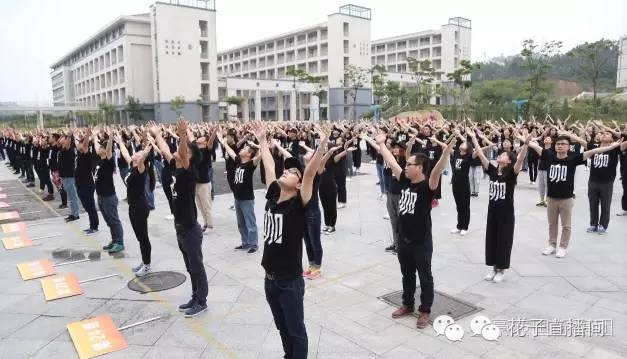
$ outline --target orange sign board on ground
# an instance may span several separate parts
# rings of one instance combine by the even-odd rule
[[[0,199],[6,199],[7,197],[7,195],[5,194],[0,193]]]
[[[41,283],[45,298],[48,301],[69,297],[83,294],[83,291],[75,274],[71,273],[70,274],[55,276],[54,277],[41,279]]]
[[[6,208],[11,206],[8,203],[4,202],[0,202],[0,208]]]
[[[4,246],[6,250],[10,250],[19,248],[28,247],[33,245],[33,241],[25,235],[21,235],[23,236],[16,236],[4,238],[2,240]]]
[[[0,213],[0,220],[19,219],[20,217],[19,213],[17,211],[14,211],[10,212],[6,212]]]
[[[81,359],[86,359],[96,357],[105,354],[125,349],[128,346],[124,338],[113,322],[111,317],[105,315],[94,318],[68,324],[67,328],[78,354]]]
[[[27,280],[49,276],[55,274],[55,269],[49,261],[45,259],[41,259],[35,261],[18,263],[17,266],[19,272],[23,280]]]
[[[3,233],[12,233],[16,232],[23,231],[26,229],[26,223],[22,222],[16,222],[14,223],[2,224],[0,227],[1,228]]]

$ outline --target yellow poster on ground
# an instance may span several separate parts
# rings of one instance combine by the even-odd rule
[[[128,346],[124,338],[113,322],[110,317],[105,315],[94,318],[68,324],[67,328],[78,354],[81,359],[87,359],[99,356],[105,354],[125,349]]]
[[[0,213],[0,220],[6,220],[15,219],[19,219],[20,217],[19,213],[16,211],[12,211],[10,212],[6,212]]]
[[[55,269],[49,261],[45,259],[41,259],[35,261],[18,263],[17,266],[19,272],[21,276],[24,281],[32,279],[44,277],[49,276],[55,274]]]
[[[16,236],[4,238],[2,240],[4,246],[6,250],[11,250],[19,248],[28,247],[33,245],[33,241],[25,235],[21,235],[23,236]]]
[[[7,197],[7,195],[5,194],[0,193],[0,199],[6,199]]]
[[[48,301],[69,297],[83,294],[83,291],[75,274],[69,273],[70,274],[60,275],[48,278],[41,279],[41,283],[45,298]]]
[[[13,223],[3,224],[0,227],[1,228],[3,233],[11,233],[23,231],[26,229],[26,223],[22,222],[17,222]]]
[[[7,208],[11,206],[8,203],[4,202],[0,202],[0,208]]]

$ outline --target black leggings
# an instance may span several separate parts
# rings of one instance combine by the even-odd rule
[[[539,160],[538,157],[534,156],[533,157],[529,156],[528,158],[528,162],[529,176],[531,182],[535,182],[537,178],[538,172],[538,164]]]
[[[147,207],[145,208],[129,208],[129,216],[132,227],[136,237],[140,245],[140,249],[142,257],[143,264],[149,265],[151,262],[151,245],[148,233],[148,227],[147,220],[150,212]]]
[[[498,269],[508,269],[510,266],[510,261],[514,235],[515,218],[513,208],[509,209],[488,209],[486,230],[485,255],[486,265],[495,267]]]
[[[334,184],[321,184],[319,191],[319,195],[320,199],[323,209],[324,217],[324,221],[326,226],[335,227],[337,219],[336,189]]]
[[[346,173],[344,170],[340,170],[336,169],[335,174],[335,181],[337,185],[337,201],[341,203],[346,203],[347,201],[346,182]],[[340,162],[342,166],[344,163]]]
[[[469,225],[470,217],[470,189],[468,184],[464,183],[456,186],[454,183],[453,185],[453,193],[456,205],[457,211],[457,229],[462,230],[467,230]]]

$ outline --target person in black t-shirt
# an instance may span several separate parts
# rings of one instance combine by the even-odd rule
[[[197,176],[195,163],[200,160],[200,152],[197,146],[190,143],[188,139],[188,124],[180,119],[177,123],[176,130],[180,141],[178,150],[173,156],[168,146],[161,135],[160,129],[154,124],[150,126],[150,132],[154,137],[165,160],[175,168],[174,174],[175,178],[174,193],[174,218],[177,240],[187,270],[192,284],[192,297],[188,302],[179,306],[179,311],[185,312],[185,317],[193,317],[207,310],[206,300],[208,292],[208,283],[203,261],[202,244],[203,236],[202,231],[197,221],[197,210],[194,202]]]
[[[63,187],[62,182],[59,171],[59,166],[58,162],[59,156],[59,149],[60,145],[59,141],[60,137],[58,133],[54,133],[49,136],[48,141],[50,148],[50,156],[48,160],[52,178],[52,182],[55,186],[61,197],[61,203],[58,208],[63,209],[67,208],[67,194]]]
[[[294,158],[285,159],[284,174],[277,180],[275,176],[273,160],[268,147],[266,130],[260,124],[254,124],[255,134],[260,144],[260,150],[266,172],[267,188],[264,222],[264,249],[262,263],[265,273],[265,290],[266,298],[272,312],[275,324],[280,334],[286,358],[302,359],[307,358],[308,342],[304,318],[304,309],[303,300],[305,288],[302,267],[302,246],[306,223],[306,209],[312,197],[314,177],[321,163],[323,152],[328,142],[327,134],[318,129],[321,141],[318,149],[304,171],[299,161]]]
[[[401,196],[399,201],[398,244],[398,259],[401,267],[403,290],[403,302],[401,307],[392,314],[393,318],[414,314],[414,298],[416,286],[416,270],[419,276],[421,290],[420,299],[421,303],[418,309],[420,313],[416,325],[420,330],[427,327],[434,296],[433,278],[431,271],[431,262],[433,250],[431,212],[431,202],[438,185],[442,171],[446,166],[448,159],[453,147],[453,140],[448,143],[441,157],[432,169],[427,179],[427,175],[429,165],[428,158],[422,154],[408,156],[404,170],[398,163],[392,154],[384,144],[386,136],[380,132],[375,138],[384,159],[389,165],[395,178],[399,181],[401,189]]]
[[[455,228],[450,231],[454,234],[466,235],[469,226],[470,216],[470,196],[471,198],[469,175],[470,166],[473,158],[472,150],[466,141],[466,136],[461,137],[460,131],[456,129],[455,134],[458,139],[462,141],[458,151],[453,154],[452,175],[452,189],[457,211],[457,224]]]
[[[560,131],[555,142],[555,152],[544,149],[534,142],[529,142],[529,147],[537,152],[547,164],[548,172],[547,217],[549,224],[549,245],[542,251],[542,255],[550,255],[554,253],[557,258],[562,258],[566,256],[566,252],[571,236],[571,225],[573,202],[574,179],[576,167],[585,163],[587,159],[598,153],[603,153],[619,146],[620,141],[609,146],[596,148],[582,153],[569,154],[571,139],[577,137],[565,131]],[[558,249],[557,247],[558,221],[561,217],[562,233]]]
[[[130,166],[130,171],[124,179],[127,191],[127,196],[129,207],[129,218],[136,237],[140,245],[140,250],[142,258],[142,263],[132,269],[137,277],[143,277],[151,271],[151,245],[149,237],[147,222],[150,212],[145,193],[145,185],[148,169],[148,165],[146,160],[151,151],[152,145],[148,145],[143,150],[135,152],[131,157],[120,136],[116,135],[115,140],[119,146],[121,155]]]
[[[98,163],[94,174],[96,191],[98,199],[98,206],[103,217],[110,230],[111,236],[111,242],[102,248],[112,254],[124,250],[124,246],[123,235],[124,237],[123,227],[118,214],[118,200],[114,184],[113,176],[115,169],[115,165],[113,155],[113,140],[110,134],[107,134],[106,143],[104,146],[100,143],[96,133],[93,137],[93,140],[96,152],[98,156]]]
[[[76,188],[75,173],[76,149],[73,135],[71,131],[69,134],[65,134],[59,139],[60,143],[59,158],[58,162],[59,166],[59,175],[63,184],[63,188],[68,194],[70,202],[70,215],[66,218],[66,222],[75,221],[79,219],[79,201]]]
[[[621,146],[603,153],[598,153],[591,157],[591,165],[588,186],[588,196],[590,208],[590,226],[587,230],[588,233],[597,233],[602,235],[606,234],[609,225],[611,201],[613,190],[613,186],[616,175],[616,171],[621,151],[627,150],[627,142],[623,142]],[[614,140],[612,132],[606,130],[600,133],[600,143],[598,147],[603,147],[610,146]],[[599,205],[602,209],[599,218]]]
[[[542,158],[537,155],[537,151],[532,151],[528,153],[531,157],[531,153],[535,153],[536,156],[538,156],[538,171],[537,177],[538,185],[538,191],[540,199],[536,206],[541,207],[546,207],[546,195],[548,190],[547,167],[546,161]],[[551,136],[547,136],[543,138],[544,149],[548,150],[552,150],[553,143]]]
[[[77,157],[75,174],[77,191],[79,198],[83,207],[88,214],[90,226],[89,228],[82,231],[89,236],[98,232],[99,222],[98,214],[95,205],[94,197],[95,185],[92,170],[92,163],[93,155],[91,151],[90,144],[91,135],[89,133],[83,136],[77,147],[78,151]]]
[[[202,215],[204,220],[203,232],[213,228],[212,207],[212,200],[211,196],[212,186],[209,175],[212,165],[211,151],[216,135],[214,131],[212,133],[204,135],[198,138],[196,142],[201,154],[201,158],[196,163],[198,175],[198,180],[196,184],[196,189],[195,198],[196,204]]]
[[[258,248],[258,237],[254,207],[253,174],[261,159],[255,147],[249,142],[236,154],[223,137],[221,132],[217,132],[217,137],[230,159],[234,161],[233,188],[233,192],[235,199],[235,207],[238,229],[240,234],[241,244],[234,249],[239,250],[246,250],[250,254],[255,253]]]
[[[514,193],[517,177],[521,170],[527,151],[528,136],[519,138],[524,143],[517,156],[512,152],[502,152],[497,159],[497,166],[493,165],[482,151],[477,151],[478,157],[489,178],[489,202],[486,227],[485,248],[486,265],[493,268],[484,279],[498,283],[502,282],[504,277],[504,271],[510,267],[511,250],[513,245],[515,217],[514,208]],[[470,130],[468,132],[476,149],[480,147],[474,131]]]

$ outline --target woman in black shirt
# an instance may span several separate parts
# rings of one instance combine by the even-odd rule
[[[98,232],[99,222],[98,214],[95,205],[94,197],[95,185],[92,173],[92,169],[93,155],[90,143],[91,136],[88,134],[83,136],[77,147],[78,150],[76,162],[75,177],[78,196],[84,209],[88,214],[90,226],[89,228],[83,231],[85,234],[90,235]]]

